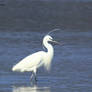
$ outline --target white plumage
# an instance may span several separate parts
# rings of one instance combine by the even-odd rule
[[[47,35],[43,38],[43,44],[46,49],[47,49],[47,52],[43,51],[40,51],[30,55],[26,57],[14,66],[13,65],[12,71],[16,71],[23,72],[27,71],[28,73],[29,71],[33,72],[32,76],[30,77],[32,78],[34,74],[36,80],[36,74],[37,68],[41,67],[39,66],[43,66],[48,70],[50,70],[51,62],[54,54],[54,50],[52,46],[49,42],[55,42],[56,44],[56,41],[53,41],[53,38],[51,36]]]

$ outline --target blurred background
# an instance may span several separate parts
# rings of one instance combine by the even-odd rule
[[[90,2],[87,0],[26,0],[0,0],[0,30],[5,31],[13,31],[11,32],[18,31],[46,31],[51,30],[58,27],[62,29],[72,29],[83,30],[87,31],[92,29],[92,10],[92,4],[91,0],[90,1]]]
[[[5,92],[7,91],[12,92],[62,92],[74,92],[92,92],[92,1],[90,0],[0,0],[0,91]],[[52,37],[65,45],[61,46],[57,45],[54,46],[55,50],[55,53],[54,58],[52,62],[52,67],[50,72],[49,73],[45,71],[43,67],[39,69],[38,70],[38,81],[37,85],[33,86],[30,86],[30,77],[31,73],[16,73],[11,71],[12,66],[19,62],[22,59],[28,55],[40,50],[43,50],[42,45],[42,40],[45,35],[50,31],[59,27],[60,31],[53,32]]]

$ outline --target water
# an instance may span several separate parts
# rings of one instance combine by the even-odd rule
[[[67,2],[63,3],[49,2],[45,2],[39,1],[41,2],[34,1],[36,2],[30,2],[30,0],[28,2],[22,1],[16,1],[12,2],[11,0],[8,0],[4,2],[3,1],[4,5],[0,6],[0,12],[1,10],[0,17],[0,91],[3,92],[92,92],[92,28],[91,24],[92,24],[91,18],[92,14],[92,3],[90,2]],[[55,32],[55,33],[51,35],[57,40],[65,44],[62,46],[56,45],[54,46],[55,50],[55,55],[52,63],[52,67],[50,72],[49,73],[44,70],[43,67],[38,70],[38,77],[37,75],[38,81],[33,87],[30,82],[30,77],[31,73],[16,73],[11,71],[12,66],[22,59],[23,58],[30,54],[40,50],[43,50],[42,47],[41,41],[45,34],[50,30],[54,29],[55,28],[61,28],[61,31]]]

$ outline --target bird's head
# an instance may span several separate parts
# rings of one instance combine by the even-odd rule
[[[43,40],[43,41],[47,41],[48,42],[53,40],[53,39],[50,35],[46,35]]]
[[[44,43],[45,41],[48,42],[52,42],[57,44],[61,44],[60,43],[54,40],[53,39],[50,35],[46,35],[43,40]]]

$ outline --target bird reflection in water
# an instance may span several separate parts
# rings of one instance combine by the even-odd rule
[[[50,89],[50,87],[39,87],[36,85],[32,86],[23,86],[19,87],[18,85],[18,87],[14,86],[13,88],[13,92],[51,92]]]

